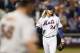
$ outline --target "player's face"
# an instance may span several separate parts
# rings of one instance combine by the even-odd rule
[[[50,17],[53,13],[53,11],[49,10],[47,12],[48,17],[49,15]]]

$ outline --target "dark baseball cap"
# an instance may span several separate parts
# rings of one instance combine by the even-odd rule
[[[46,6],[48,10],[53,10],[54,8],[54,6],[50,5],[48,5]]]

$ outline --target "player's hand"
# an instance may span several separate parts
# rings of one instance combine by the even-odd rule
[[[64,49],[64,42],[65,44],[64,38],[61,38],[61,42],[58,46],[58,50],[61,51]]]
[[[42,17],[46,16],[47,10],[44,10],[42,14]]]
[[[61,44],[64,45],[65,43],[65,42],[64,38],[61,38]]]

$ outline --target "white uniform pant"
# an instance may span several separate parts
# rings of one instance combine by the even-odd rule
[[[43,37],[43,45],[45,53],[56,53],[57,41],[57,37],[55,35],[54,37],[50,37],[50,38]]]

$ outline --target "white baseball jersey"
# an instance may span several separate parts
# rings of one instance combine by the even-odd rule
[[[33,19],[16,11],[17,12],[13,12],[9,13],[3,17],[0,23],[0,38],[1,36],[0,42],[1,40],[0,49],[0,53],[20,53],[24,52],[23,49],[24,48],[25,48],[24,44],[30,40],[32,35],[35,31],[34,23]],[[10,36],[10,38],[7,38],[6,35]]]
[[[57,35],[58,31],[59,30],[57,29],[62,27],[62,23],[61,25],[60,21],[59,17],[58,17],[55,15],[50,17],[46,16],[45,18],[41,17],[38,22],[36,26],[41,27],[43,30],[43,35],[46,37],[50,37],[56,35]]]

